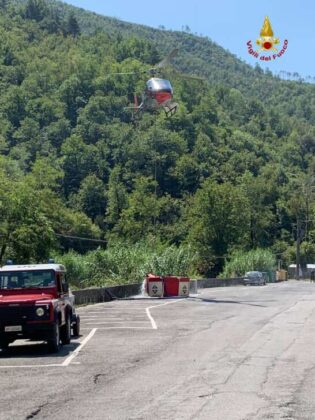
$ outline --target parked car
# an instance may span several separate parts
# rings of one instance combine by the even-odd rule
[[[74,337],[80,335],[80,318],[76,314],[74,304],[74,297],[71,293],[66,278],[66,268],[62,265],[49,262],[48,264],[19,265],[10,264],[0,268],[0,349],[4,350],[14,341],[18,339],[46,340],[51,351],[56,352],[60,351],[60,344],[70,344],[72,329]]]
[[[245,285],[265,285],[266,283],[266,281],[262,273],[258,271],[251,271],[245,273],[244,282]]]

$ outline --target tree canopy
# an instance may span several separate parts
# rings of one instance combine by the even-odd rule
[[[20,261],[40,261],[54,251],[63,252],[71,248],[79,252],[86,252],[91,247],[79,241],[69,241],[65,237],[74,236],[100,239],[112,243],[122,241],[132,244],[153,238],[167,246],[190,246],[198,255],[195,263],[198,273],[208,275],[222,270],[224,260],[237,251],[249,251],[254,248],[268,249],[280,258],[289,260],[296,237],[297,219],[301,225],[303,248],[310,259],[315,259],[314,250],[315,86],[301,81],[284,81],[258,68],[250,67],[208,39],[188,33],[153,29],[99,16],[53,1],[31,0],[16,2],[12,0],[0,3],[0,212],[0,260],[10,257]],[[147,76],[139,70],[150,68],[175,46],[181,51],[174,64],[182,71],[204,77],[205,81],[183,79],[170,68],[165,76],[171,80],[179,107],[178,113],[168,120],[161,114],[147,114],[135,125],[126,107],[132,103],[134,93],[141,95]],[[136,75],[114,76],[111,73],[136,71]]]

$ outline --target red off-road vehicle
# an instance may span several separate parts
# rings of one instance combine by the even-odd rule
[[[66,279],[66,271],[63,265],[52,263],[47,264],[25,265],[7,265],[0,268],[0,349],[4,350],[15,340],[20,339],[43,340],[47,342],[51,352],[58,352],[61,344],[69,344],[71,339],[71,328],[74,336],[79,336],[80,322],[79,316],[75,314],[74,298],[71,294]]]

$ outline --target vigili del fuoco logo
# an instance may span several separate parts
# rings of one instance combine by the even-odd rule
[[[263,26],[260,32],[260,38],[256,39],[257,50],[254,49],[253,45],[251,40],[247,41],[248,53],[258,59],[264,61],[269,61],[274,60],[282,56],[285,52],[287,48],[289,40],[285,39],[279,52],[278,46],[281,45],[279,38],[274,37],[274,32],[273,32],[269,18],[266,16],[264,20]]]

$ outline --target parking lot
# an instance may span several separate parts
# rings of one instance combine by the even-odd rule
[[[170,299],[165,302],[155,299],[139,299],[116,301],[109,303],[91,305],[78,309],[81,320],[81,337],[72,339],[70,345],[64,346],[58,354],[50,354],[47,350],[45,343],[34,342],[27,340],[19,340],[15,342],[10,346],[10,350],[2,354],[0,361],[0,369],[31,368],[68,367],[71,363],[76,364],[81,363],[75,360],[83,349],[94,336],[97,331],[101,333],[105,330],[155,330],[159,328],[151,313],[159,307],[176,303],[181,299],[174,300]]]
[[[71,417],[75,419],[248,419],[313,418],[315,407],[308,390],[315,382],[313,351],[315,340],[315,285],[305,282],[287,282],[262,286],[205,289],[197,296],[186,299],[141,299],[116,301],[78,308],[81,319],[82,335],[56,354],[48,354],[45,344],[20,341],[11,345],[8,352],[0,353],[1,392],[0,397],[0,419],[59,419]]]

